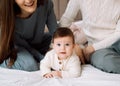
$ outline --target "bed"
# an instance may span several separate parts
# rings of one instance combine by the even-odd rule
[[[40,71],[30,72],[23,71],[19,70],[14,70],[2,68],[0,66],[0,86],[120,86],[120,74],[115,74],[107,73],[97,69],[94,67],[88,64],[89,65],[82,65],[82,73],[80,77],[76,78],[63,79],[57,78],[45,79],[47,78],[42,78],[40,74]]]

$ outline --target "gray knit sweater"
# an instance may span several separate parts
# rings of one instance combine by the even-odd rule
[[[15,32],[15,41],[16,45],[17,45],[21,46],[25,48],[29,51],[33,53],[31,54],[36,54],[35,50],[36,51],[32,46],[31,48],[31,45],[35,45],[36,44],[41,43],[41,41],[43,38],[45,27],[46,24],[48,28],[51,35],[53,34],[56,29],[57,25],[56,19],[53,8],[53,4],[51,0],[47,0],[49,1],[47,2],[43,5],[38,6],[38,7],[34,13],[28,18],[25,19],[16,17]]]

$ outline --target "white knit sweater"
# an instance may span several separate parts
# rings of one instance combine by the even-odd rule
[[[54,50],[52,50],[48,52],[43,60],[41,60],[40,65],[41,74],[43,77],[43,75],[51,72],[51,68],[55,70],[59,71],[60,68],[63,79],[64,78],[72,78],[79,77],[81,73],[81,64],[80,66],[81,62],[79,61],[79,57],[74,53],[73,52],[72,56],[64,60],[59,60],[57,55]],[[61,61],[61,65],[60,63]]]
[[[81,11],[82,15],[82,20],[78,21],[80,22],[76,24],[80,26],[79,27],[83,29],[84,32],[87,37],[87,39],[91,45],[92,43],[95,50],[96,50],[108,47],[111,45],[120,38],[120,0],[70,0],[68,4],[67,8],[60,21],[61,26],[70,26],[70,25],[74,20],[78,12]]]

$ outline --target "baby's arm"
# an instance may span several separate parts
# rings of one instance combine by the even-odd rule
[[[62,77],[61,71],[52,71],[51,74],[55,77],[63,78]]]
[[[40,64],[40,68],[41,74],[44,78],[44,76],[47,77],[47,75],[46,75],[47,73],[49,77],[50,75],[49,74],[51,71],[51,61],[49,57],[49,51],[45,56],[43,60],[41,60]]]
[[[65,69],[63,70],[65,71],[61,71],[61,74],[63,78],[75,78],[80,76],[81,72],[81,63],[78,56],[75,55],[71,57],[67,64]]]
[[[51,51],[50,51],[46,54],[44,58],[40,63],[40,68],[42,76],[46,78],[60,77],[61,77],[61,72],[59,71],[55,71],[57,70],[52,69],[52,63],[54,62],[52,62],[54,59],[54,54],[52,49]]]

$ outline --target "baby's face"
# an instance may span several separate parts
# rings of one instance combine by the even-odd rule
[[[55,38],[54,40],[53,47],[58,56],[60,60],[65,59],[70,56],[72,55],[74,47],[73,40],[71,37],[67,36],[68,37],[63,37]]]

